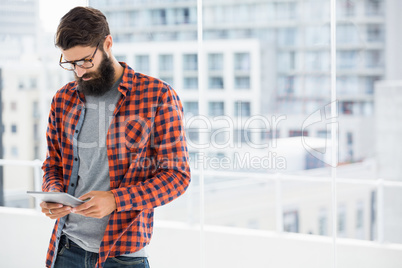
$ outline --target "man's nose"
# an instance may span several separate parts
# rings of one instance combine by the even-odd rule
[[[80,78],[86,73],[86,69],[79,67],[81,66],[75,65],[74,71],[79,78],[80,76]]]

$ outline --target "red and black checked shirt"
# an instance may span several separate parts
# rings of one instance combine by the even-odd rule
[[[122,94],[116,106],[107,134],[107,150],[111,190],[115,197],[117,208],[110,216],[99,251],[98,267],[102,267],[107,257],[113,257],[138,251],[150,242],[153,229],[153,212],[155,207],[166,204],[184,193],[190,181],[190,173],[183,121],[182,105],[175,91],[167,84],[157,79],[136,72],[124,63],[121,63],[124,68],[124,73],[118,89]],[[80,124],[85,107],[85,96],[78,91],[76,82],[71,82],[57,92],[52,101],[47,130],[47,154],[43,166],[44,175],[42,191],[59,191],[73,193],[74,184],[77,180],[77,166],[76,143]],[[47,254],[46,267],[53,267],[60,237],[65,221],[65,217],[56,221]]]

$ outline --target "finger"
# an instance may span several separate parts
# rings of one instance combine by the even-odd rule
[[[84,200],[89,200],[96,195],[96,191],[92,191],[90,192],[85,194],[78,198],[81,200],[86,201]]]
[[[47,216],[51,219],[56,219],[61,218],[71,213],[70,211],[66,211],[66,212],[54,214],[50,214]]]
[[[62,208],[63,206],[63,204],[56,203],[44,202],[43,202],[44,204],[40,206],[44,209],[51,209]]]
[[[75,213],[84,211],[89,209],[94,205],[89,201],[76,207],[72,208],[72,212]]]
[[[48,218],[55,219],[63,217],[68,214],[71,213],[71,207],[66,206],[64,207],[59,209],[49,210],[44,210],[41,212],[44,212]]]

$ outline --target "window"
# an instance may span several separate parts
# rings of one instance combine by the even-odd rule
[[[209,102],[209,115],[212,116],[220,116],[224,115],[224,102]]]
[[[298,233],[299,231],[299,214],[297,210],[291,210],[283,213],[283,217],[284,231],[287,232],[291,232]]]
[[[173,55],[160,55],[159,58],[159,71],[173,71]]]
[[[350,101],[344,101],[346,102],[341,102],[341,108],[342,114],[348,115],[352,115],[353,114],[354,102]]]
[[[356,216],[355,223],[356,233],[355,237],[358,239],[363,239],[365,238],[364,233],[364,202],[360,200],[358,200],[356,206]]]
[[[355,68],[358,61],[358,55],[356,51],[338,51],[337,56],[338,68],[341,69],[348,69]]]
[[[14,146],[12,146],[11,149],[11,157],[17,157],[19,156],[19,152],[18,147]]]
[[[211,71],[223,70],[223,54],[209,54],[208,57],[208,69]]]
[[[287,20],[294,19],[296,16],[296,3],[292,2],[285,2],[283,3],[275,3],[275,8],[276,12],[275,12],[277,21],[278,20]]]
[[[141,72],[148,72],[150,71],[149,62],[149,56],[147,55],[139,55],[135,56],[135,62],[136,66],[134,66],[135,69]]]
[[[369,24],[366,29],[367,33],[367,41],[370,42],[382,42],[383,40],[383,29],[380,25],[374,24]]]
[[[247,117],[251,116],[251,106],[250,102],[240,101],[236,101],[235,104],[234,110],[235,112],[235,116],[240,117]]]
[[[38,101],[34,101],[33,104],[33,108],[32,106],[33,112],[33,117],[35,118],[39,118],[40,116],[39,105]]]
[[[376,0],[366,0],[366,15],[369,16],[377,16],[382,14],[382,2],[384,1]]]
[[[250,77],[248,76],[236,76],[235,79],[235,89],[250,89]]]
[[[219,76],[213,76],[209,78],[209,88],[212,89],[222,89],[224,88],[224,84],[223,77]]]
[[[198,89],[198,77],[185,77],[183,83],[184,81],[183,86],[183,88],[186,89],[194,90]]]
[[[283,96],[284,95],[294,94],[295,92],[295,77],[293,76],[280,76],[278,80],[278,94]]]
[[[289,137],[297,137],[301,136],[305,137],[308,136],[308,131],[294,130],[290,130],[289,133]]]
[[[198,102],[190,101],[185,101],[183,106],[184,110],[184,113],[187,115],[198,115]]]
[[[292,46],[297,45],[297,29],[293,28],[281,28],[277,30],[277,42],[279,46]]]
[[[250,71],[251,68],[250,55],[249,53],[237,53],[235,54],[234,55],[234,65],[235,70],[242,71]]]
[[[17,104],[14,100],[12,103],[11,101],[10,109],[11,107],[11,111],[17,111]]]
[[[155,9],[157,10],[152,10],[151,13],[152,24],[155,25],[166,25],[167,23],[166,10],[164,9]]]
[[[198,58],[197,54],[186,54],[184,55],[183,56],[183,71],[197,71],[198,69]]]
[[[318,226],[318,234],[324,236],[328,235],[328,213],[326,209],[321,209],[319,213]]]
[[[13,124],[11,126],[11,132],[13,133],[17,133],[17,125]]]
[[[248,144],[252,142],[251,132],[250,130],[242,129],[235,129],[233,135],[235,145],[236,144]]]
[[[339,0],[341,1],[337,1],[338,5],[338,13],[339,17],[350,17],[355,15],[356,5],[355,1],[353,0]]]
[[[383,66],[383,61],[382,52],[379,50],[370,50],[366,52],[366,67],[371,68],[379,68]]]
[[[341,237],[346,237],[346,207],[345,205],[341,205],[338,210],[338,227],[337,225],[338,232],[338,236]]]

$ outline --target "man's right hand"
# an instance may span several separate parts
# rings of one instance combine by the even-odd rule
[[[71,213],[71,209],[73,209],[69,206],[65,206],[61,204],[55,203],[42,202],[41,201],[40,206],[42,209],[42,213],[43,213],[48,217],[51,219],[56,219],[61,218]]]

